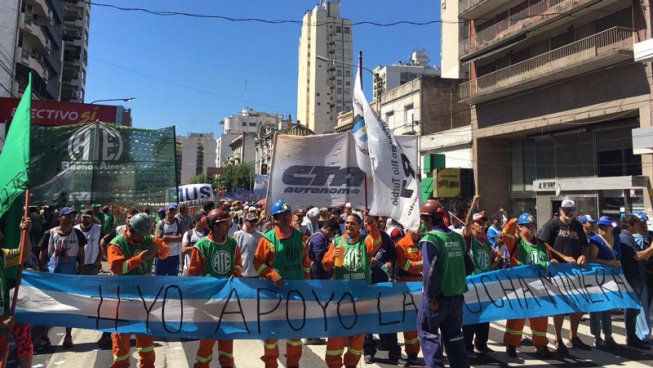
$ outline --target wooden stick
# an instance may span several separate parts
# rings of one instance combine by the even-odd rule
[[[27,238],[27,229],[21,231],[20,251],[19,258],[19,263],[16,284],[14,290],[14,294],[13,298],[10,312],[10,316],[14,316],[18,296],[19,288],[21,281],[22,277],[23,261],[24,247],[26,246]],[[29,215],[29,188],[25,192],[25,197],[24,214],[23,219]]]

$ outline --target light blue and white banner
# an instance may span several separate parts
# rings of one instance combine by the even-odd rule
[[[368,284],[358,281],[288,281],[284,288],[276,288],[268,280],[248,279],[229,280],[198,277],[122,277],[62,275],[25,271],[15,317],[21,322],[39,325],[51,325],[116,332],[192,338],[205,337],[239,339],[299,338],[354,335],[364,333],[389,333],[416,330],[416,312],[421,300],[421,282]],[[595,265],[580,268],[561,264],[544,271],[537,266],[527,266],[493,272],[468,278],[469,292],[465,294],[464,320],[466,324],[576,312],[598,311],[619,308],[638,308],[638,302],[620,269]]]

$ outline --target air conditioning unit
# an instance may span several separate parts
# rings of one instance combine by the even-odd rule
[[[653,61],[653,39],[649,39],[644,41],[638,42],[634,44],[634,58],[635,62],[649,62]]]

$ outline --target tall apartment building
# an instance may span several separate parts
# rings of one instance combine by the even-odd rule
[[[186,136],[177,136],[177,165],[178,175],[181,185],[189,184],[191,178],[195,176],[206,172],[207,167],[212,167],[215,161],[216,149],[216,141],[212,133],[190,133]]]
[[[34,98],[46,100],[59,100],[61,88],[62,55],[63,51],[62,28],[64,5],[64,1],[32,0],[3,0],[0,11],[0,97],[20,97],[27,85],[29,72],[32,72],[32,89]]]
[[[353,88],[352,55],[352,31],[351,20],[340,18],[340,0],[322,0],[313,10],[306,13],[303,18],[301,36],[299,42],[298,85],[297,118],[299,122],[318,134],[333,130],[336,125],[338,113],[350,110],[352,105]]]
[[[249,108],[243,110],[237,115],[232,115],[224,118],[219,124],[223,126],[223,132],[216,142],[216,148],[215,167],[223,167],[230,160],[233,162],[237,160],[240,162],[242,157],[247,162],[254,162],[255,154],[254,139],[263,125],[275,125],[282,120],[282,116],[253,110]],[[238,156],[233,155],[233,143],[235,145]]]
[[[616,215],[625,211],[640,209],[651,211],[650,182],[653,177],[653,160],[650,153],[644,155],[632,142],[641,140],[640,132],[653,124],[651,89],[653,84],[651,63],[634,62],[633,43],[651,38],[652,20],[649,1],[596,0],[461,0],[458,15],[469,31],[459,34],[459,59],[471,78],[460,86],[461,100],[468,103],[471,110],[474,157],[473,165],[483,208],[492,211],[501,206],[511,209],[514,215],[526,210],[536,212],[541,226],[567,197],[577,201],[577,212],[594,216],[605,214]]]
[[[401,62],[388,66],[379,66],[375,68],[373,72],[374,76],[373,100],[376,101],[378,97],[384,93],[422,76],[440,76],[440,70],[436,67],[429,66],[429,57],[427,52],[423,50],[416,50],[412,52],[410,61],[406,62]]]
[[[466,79],[469,77],[461,67],[459,55],[459,39],[461,35],[465,35],[469,28],[469,26],[459,21],[459,6],[464,2],[459,0],[441,0],[441,15],[442,23],[441,46],[441,61],[442,77],[450,79]]]
[[[72,102],[83,102],[85,93],[85,82],[87,66],[90,17],[90,3],[77,0],[66,0],[64,7],[63,30],[64,51],[61,90],[61,100]]]

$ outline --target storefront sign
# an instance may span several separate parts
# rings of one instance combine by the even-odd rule
[[[445,169],[437,170],[437,182],[435,186],[435,196],[442,198],[452,198],[459,197],[461,193],[461,185],[460,168],[447,168]]]
[[[120,106],[116,106],[73,103],[53,101],[46,101],[34,100],[32,103],[32,125],[46,125],[50,126],[65,125],[69,125],[99,121],[107,123],[124,124],[123,119],[124,108]],[[11,121],[12,118],[18,105],[19,99],[11,98],[0,98],[0,122]]]

